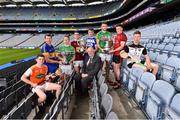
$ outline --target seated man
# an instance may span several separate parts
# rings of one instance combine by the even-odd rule
[[[59,49],[57,50],[59,51],[61,56],[62,56],[64,60],[61,66],[60,64],[59,66],[62,70],[64,74],[69,75],[71,75],[72,71],[72,64],[75,58],[75,50],[73,46],[71,46],[69,35],[68,37],[67,35],[65,36],[64,37],[63,43],[58,46]]]
[[[87,49],[87,55],[84,57],[83,64],[81,78],[82,76],[81,83],[82,93],[87,93],[88,88],[88,84],[93,81],[94,77],[96,76],[101,67],[101,60],[99,56],[95,54],[95,50],[96,52],[95,48],[91,47],[90,47],[88,48]]]
[[[61,91],[61,86],[57,84],[48,82],[45,81],[47,80],[53,75],[47,75],[48,69],[48,68],[45,64],[44,66],[44,62],[45,58],[43,54],[42,56],[41,54],[37,56],[36,61],[37,63],[29,68],[26,72],[22,75],[21,80],[28,84],[32,86],[32,91],[36,93],[38,96],[39,97],[38,100],[39,105],[42,106],[44,102],[46,99],[46,94],[43,92],[48,91],[55,90],[56,92],[56,98],[58,98]]]
[[[151,70],[153,71],[151,72],[155,75],[157,74],[159,66],[157,65],[159,64],[152,63],[150,60],[149,56],[148,56],[146,48],[144,46],[140,45],[141,33],[140,31],[135,31],[133,35],[133,43],[127,46],[125,46],[124,50],[127,54],[128,52],[129,57],[127,61],[127,66],[130,68],[134,67],[138,67],[144,69],[144,71]],[[142,55],[145,57],[145,60],[143,60],[141,59]]]

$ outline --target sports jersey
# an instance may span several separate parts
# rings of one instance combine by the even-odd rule
[[[132,44],[131,44],[127,46],[124,47],[124,51],[128,53],[129,55],[130,56],[131,56],[137,60],[136,62],[139,63],[143,61],[141,59],[142,55],[147,55],[147,51],[145,47],[141,45],[140,44],[136,45],[134,43]],[[134,61],[131,59],[127,59],[127,64],[135,62],[136,61]]]
[[[77,41],[72,41],[71,44],[74,48],[75,50],[75,61],[79,60],[83,60],[83,55],[80,51],[79,53],[80,49],[80,47]]]
[[[97,48],[96,47],[96,37],[89,37],[85,38],[86,40],[86,48],[89,47]]]
[[[121,45],[122,40],[123,41],[126,42],[127,40],[127,38],[125,34],[123,33],[119,34],[118,34],[113,37],[115,37],[114,40],[114,44],[113,48],[114,50],[120,47]],[[119,56],[120,50],[115,52],[114,51],[114,55],[115,55]]]
[[[75,53],[74,47],[70,45],[66,46],[66,44],[65,46],[63,42],[58,48],[60,48],[57,50],[61,53],[65,52],[68,53],[69,53],[66,58],[67,62],[69,62],[73,57]]]
[[[54,60],[58,60],[57,59],[55,56],[55,50],[53,46],[54,45],[48,45],[46,42],[42,47],[41,52],[44,54],[48,54],[50,59]],[[45,65],[49,66],[48,67],[48,72],[53,73],[55,72],[58,67],[58,64],[54,63],[47,63],[45,60]]]
[[[111,39],[112,38],[112,34],[110,32],[106,31],[99,31],[96,36],[96,37],[99,41],[99,44],[102,49],[105,47],[106,43],[104,40],[105,39]],[[100,50],[99,48],[99,52],[103,52]]]
[[[41,67],[40,68],[35,65],[31,66],[24,74],[28,77],[30,77],[30,81],[37,84],[43,84],[45,80],[45,77],[48,71],[48,67],[45,65],[44,65]]]

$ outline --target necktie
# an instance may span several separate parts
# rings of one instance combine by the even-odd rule
[[[91,62],[92,64],[92,58],[90,57],[87,64],[88,66]]]

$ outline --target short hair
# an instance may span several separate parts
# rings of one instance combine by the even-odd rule
[[[70,39],[69,35],[65,35],[64,38],[67,37],[69,39]]]
[[[133,35],[137,34],[141,35],[141,32],[139,31],[135,31],[133,34]]]
[[[46,36],[51,37],[52,39],[52,34],[48,33],[46,34],[45,34],[44,38],[46,38]]]
[[[36,57],[36,59],[40,57],[46,58],[45,57],[43,54],[38,54]]]
[[[101,25],[104,24],[109,25],[105,22],[101,23]]]
[[[123,26],[119,24],[118,24],[116,25],[115,26],[115,27],[119,27],[123,28]]]
[[[88,31],[94,31],[94,29],[93,28],[89,28]]]
[[[74,34],[81,34],[77,31],[75,31]]]

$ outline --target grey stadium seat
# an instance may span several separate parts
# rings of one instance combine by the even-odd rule
[[[143,73],[141,77],[138,81],[137,87],[136,90],[135,97],[138,102],[139,103],[141,104],[139,105],[145,105],[146,103],[146,96],[147,96],[149,92],[152,87],[152,86],[156,79],[154,75],[152,73],[146,72],[144,73]]]
[[[105,118],[106,118],[112,109],[113,101],[113,100],[111,96],[112,95],[107,94],[103,96],[101,104],[103,110],[105,114]]]
[[[180,93],[177,94],[173,97],[171,102],[169,106],[169,107],[166,108],[165,117],[165,119],[180,119]]]
[[[176,70],[180,68],[180,58],[179,58],[176,56],[170,56],[172,57],[168,58],[166,64],[162,66],[161,78],[162,78],[167,81],[170,82],[174,82],[176,78],[173,77],[176,75],[174,75],[176,71]]]
[[[106,120],[115,120],[119,119],[116,113],[114,112],[110,112],[106,118]]]
[[[157,80],[153,85],[153,86],[148,96],[147,101],[146,111],[148,115],[150,118],[151,119],[163,119],[163,115],[162,114],[165,110],[164,108],[168,106],[172,98],[175,93],[175,89],[172,85],[165,81],[161,80]]]

